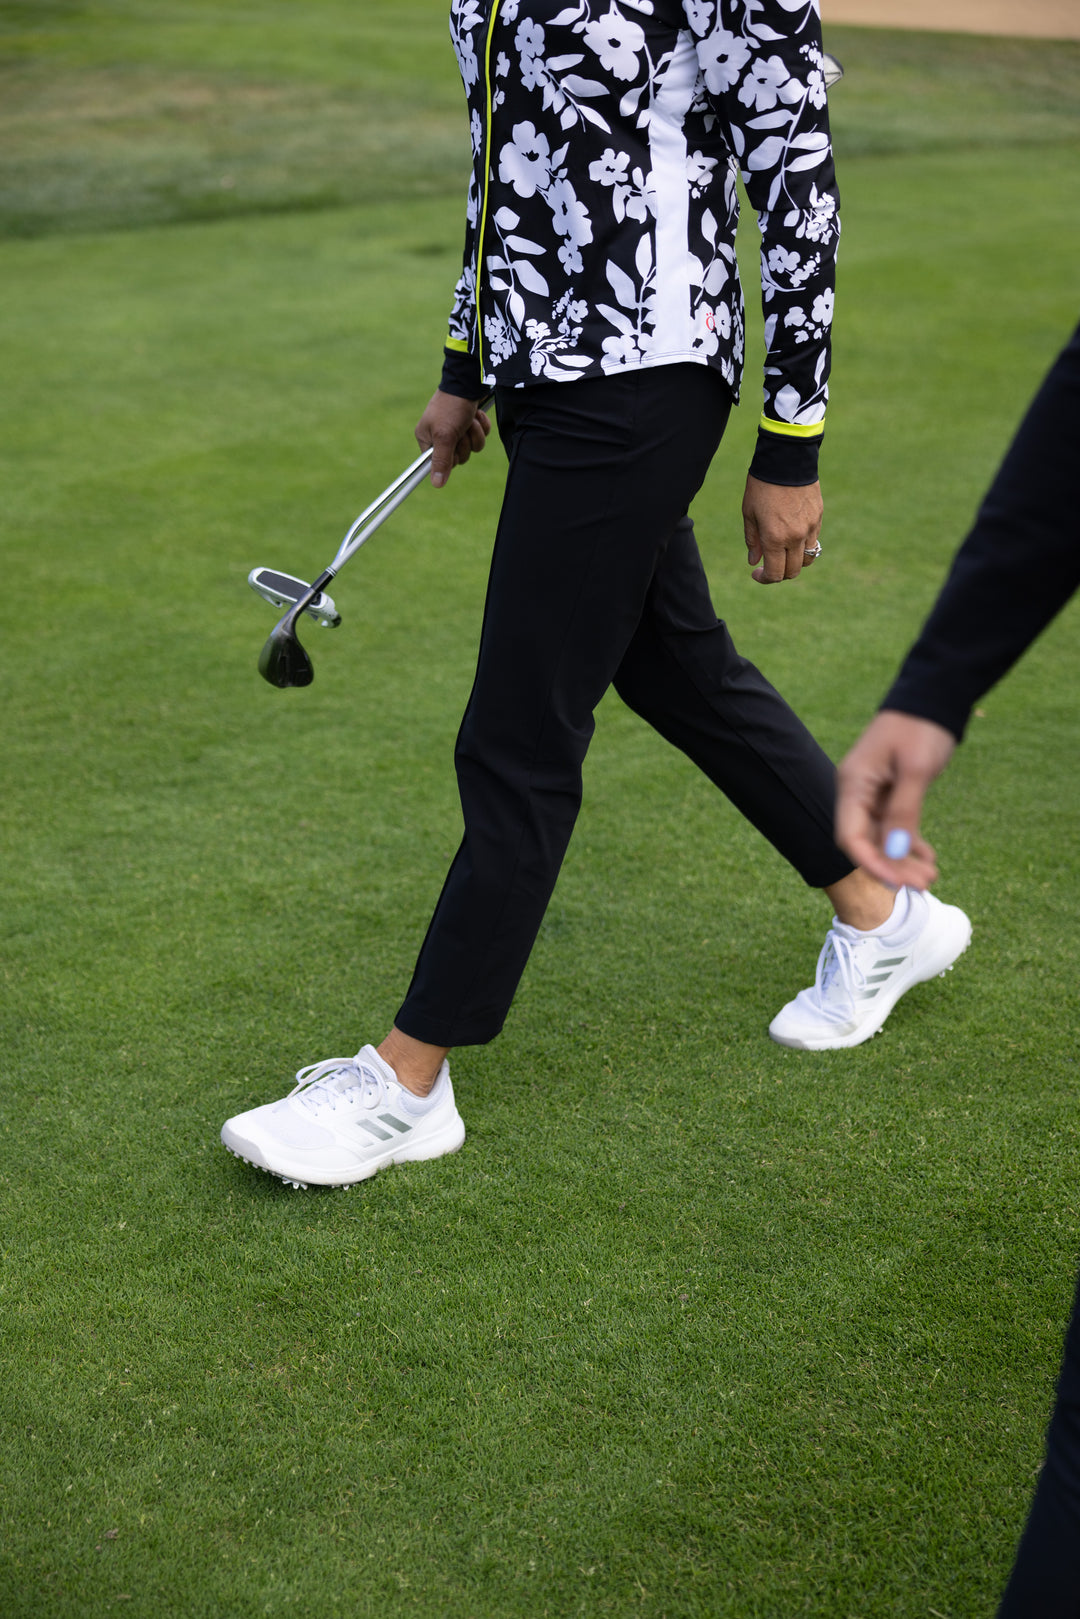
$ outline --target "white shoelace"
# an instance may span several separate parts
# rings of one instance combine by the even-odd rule
[[[818,960],[815,981],[815,994],[823,1014],[836,1021],[844,1021],[852,1015],[857,991],[865,987],[867,978],[856,962],[856,945],[837,931],[830,928]]]
[[[301,1069],[296,1074],[297,1083],[289,1096],[294,1096],[303,1091],[300,1103],[313,1115],[324,1108],[334,1111],[338,1103],[356,1090],[360,1091],[359,1104],[365,1107],[375,1107],[389,1095],[384,1077],[365,1064],[360,1064],[358,1053],[356,1057],[328,1059]]]

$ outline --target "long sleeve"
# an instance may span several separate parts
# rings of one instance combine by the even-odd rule
[[[478,356],[484,382],[517,387],[687,361],[714,368],[737,400],[744,356],[744,316],[735,245],[740,166],[763,230],[762,287],[766,319],[765,427],[784,458],[818,443],[824,423],[838,223],[817,0],[520,0],[451,0],[451,30],[469,104],[473,155],[465,261],[451,321],[450,348]]]
[[[762,427],[771,434],[808,439],[820,437],[824,424],[830,367],[839,199],[833,166],[819,16],[813,0],[799,10],[783,0],[767,0],[752,8],[740,0],[723,0],[717,5],[684,0],[707,90],[722,118],[762,234],[761,277],[766,349]]]
[[[939,598],[882,706],[935,721],[961,738],[974,703],[1001,678],[1080,586],[1080,504],[1076,492],[1080,469],[1080,327],[1046,377],[980,509],[974,526],[958,553]]]
[[[455,287],[445,347],[443,371],[440,386],[443,391],[471,399],[480,398],[483,389],[477,332],[477,308],[475,258],[479,202],[475,157],[478,137],[475,118],[472,122],[474,162],[469,184],[466,206],[466,230],[462,270]]]

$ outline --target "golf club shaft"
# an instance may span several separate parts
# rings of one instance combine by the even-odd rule
[[[301,615],[349,559],[429,474],[433,458],[433,449],[428,449],[418,456],[392,484],[358,516],[347,532],[332,562],[314,581],[278,622],[264,646],[259,661],[259,671],[270,684],[282,688],[309,685],[313,678],[311,661],[296,635],[296,626]],[[478,409],[487,405],[493,395],[488,394],[479,403]]]
[[[374,502],[351,525],[327,571],[327,579],[332,578],[338,571],[397,508],[428,476],[434,452],[429,448]]]
[[[409,468],[362,513],[351,526],[332,562],[307,589],[306,593],[291,606],[279,624],[295,625],[301,615],[311,604],[344,564],[426,477],[429,471],[433,452],[429,449],[414,461]],[[371,516],[365,527],[359,527]]]
[[[433,458],[433,449],[429,448],[421,453],[352,523],[327,571],[327,579],[332,578],[386,519],[428,476]],[[494,394],[489,392],[478,403],[477,409],[483,409],[490,405]]]
[[[429,449],[416,459],[404,473],[357,518],[348,531],[333,561],[313,582],[305,594],[295,602],[279,623],[277,630],[286,625],[295,637],[295,626],[304,610],[310,605],[343,565],[427,476],[430,469],[433,452]],[[366,527],[359,527],[372,512]]]

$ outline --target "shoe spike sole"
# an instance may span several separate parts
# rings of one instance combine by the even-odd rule
[[[230,1148],[225,1148],[233,1157],[259,1171],[281,1181],[284,1185],[299,1190],[310,1190],[312,1184],[277,1172],[244,1156]],[[336,1190],[346,1192],[361,1181],[325,1184],[320,1188],[326,1190]],[[373,1171],[362,1179],[373,1178],[377,1171]]]

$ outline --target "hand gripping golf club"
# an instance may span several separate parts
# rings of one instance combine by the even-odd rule
[[[306,610],[322,623],[332,625],[340,622],[340,616],[324,588],[344,565],[429,473],[433,453],[430,449],[424,452],[353,521],[330,565],[308,586],[290,576],[273,573],[266,569],[254,569],[248,579],[254,589],[277,605],[291,604],[268,638],[259,657],[258,670],[269,683],[280,688],[307,686],[315,678],[311,660],[297,636],[297,622]]]

